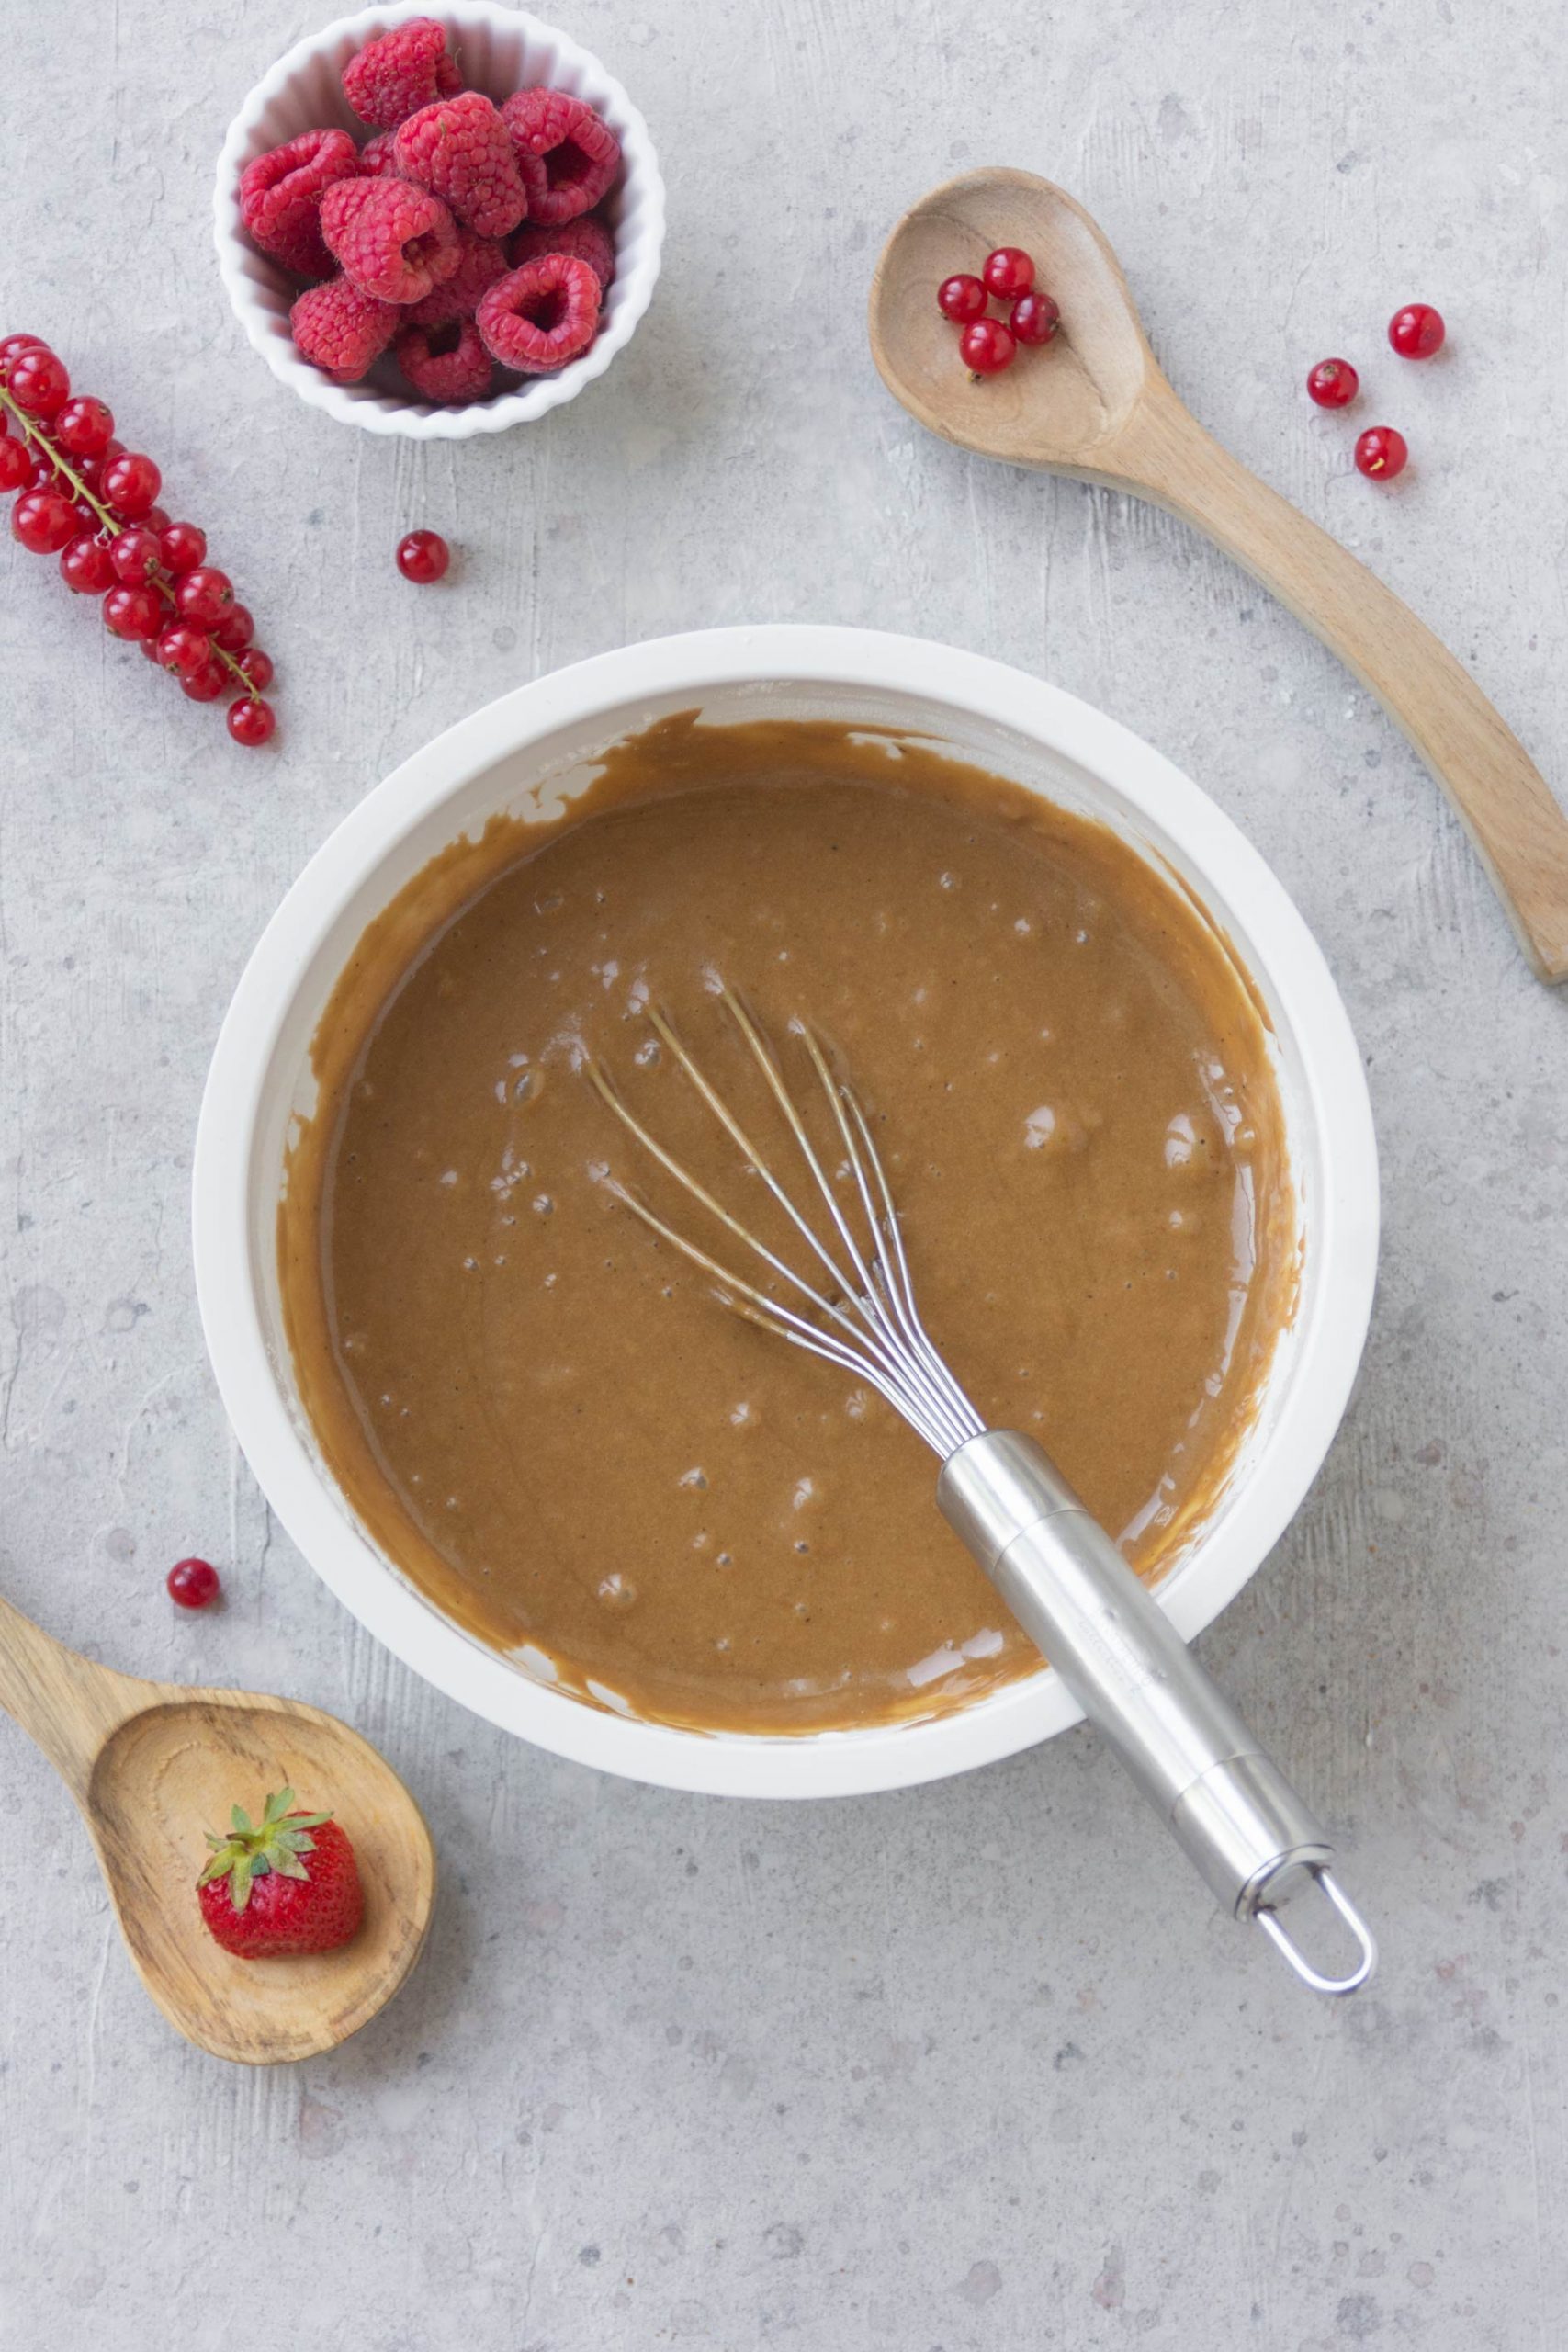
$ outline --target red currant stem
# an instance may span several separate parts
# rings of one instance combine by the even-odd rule
[[[26,437],[33,442],[71,485],[73,494],[92,506],[105,526],[117,532],[123,527],[87,487],[43,431],[39,424],[21,409],[6,388],[0,385],[0,401],[21,427]]]
[[[131,526],[115,515],[87,486],[34,419],[22,410],[4,385],[0,385],[0,402],[21,427],[25,437],[34,443],[70,485],[74,496],[90,506],[98,518],[102,528],[115,537]],[[235,658],[213,641],[210,648],[247,697],[255,692]],[[177,614],[178,608],[172,582],[161,568],[149,582]]]

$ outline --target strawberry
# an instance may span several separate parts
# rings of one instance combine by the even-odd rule
[[[295,1792],[287,1788],[267,1796],[261,1824],[254,1826],[245,1812],[235,1804],[228,1837],[207,1836],[210,1857],[197,1882],[198,1903],[209,1931],[224,1950],[250,1959],[325,1951],[347,1942],[360,1928],[363,1894],[352,1843],[328,1815],[290,1811]]]

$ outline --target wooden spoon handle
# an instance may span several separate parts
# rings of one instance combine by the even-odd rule
[[[110,1732],[148,1705],[154,1687],[89,1661],[50,1636],[0,1596],[0,1704],[36,1742],[79,1799],[85,1794],[96,1758]]]
[[[1381,700],[1443,786],[1481,854],[1538,976],[1553,984],[1568,978],[1568,820],[1520,744],[1456,658],[1373,573],[1214,442],[1171,394],[1144,404],[1135,430],[1138,486],[1217,542],[1319,636]]]

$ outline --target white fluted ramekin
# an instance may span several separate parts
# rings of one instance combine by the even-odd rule
[[[647,125],[621,85],[588,50],[536,17],[482,0],[432,6],[429,0],[396,0],[334,22],[290,50],[252,90],[232,121],[219,158],[214,198],[216,243],[221,277],[241,325],[278,380],[332,417],[373,432],[418,438],[464,438],[528,422],[570,401],[604,371],[630,339],[648,308],[660,270],[665,216],[664,186]],[[432,405],[399,385],[395,364],[386,357],[359,383],[341,385],[297,352],[288,318],[299,284],[251,243],[241,224],[240,175],[253,158],[314,128],[344,128],[361,143],[373,135],[349,107],[341,86],[342,66],[370,39],[415,16],[434,16],[446,26],[467,85],[501,102],[518,88],[543,83],[585,99],[620,140],[624,170],[607,208],[616,246],[616,268],[595,341],[584,355],[552,375],[529,379],[488,400],[455,407]]]
[[[1248,973],[1269,1028],[1296,1199],[1301,1264],[1296,1310],[1275,1351],[1258,1414],[1216,1509],[1158,1583],[1157,1599],[1184,1639],[1201,1631],[1253,1576],[1303,1500],[1334,1435],[1358,1364],[1371,1304],[1378,1229],[1378,1168],[1367,1089],[1355,1037],[1323,957],[1282,886],[1230,820],[1160,753],[1073,695],[998,662],[934,643],[844,628],[764,624],[663,639],[600,656],[519,688],[450,729],[379,785],[321,846],[269,924],[239,984],[216,1048],[202,1109],[193,1177],[195,1265],[202,1321],[218,1383],[242,1448],[280,1521],[340,1600],[407,1664],[468,1708],[558,1754],[655,1784],[731,1795],[818,1798],[913,1785],[1010,1755],[1078,1721],[1080,1711],[1055,1670],[1040,1670],[962,1707],[919,1721],[783,1736],[688,1731],[586,1704],[558,1685],[542,1652],[503,1657],[444,1617],[372,1542],[327,1470],[301,1408],[281,1314],[276,1222],[291,1120],[315,1106],[310,1041],[336,982],[367,926],[428,861],[501,811],[538,813],[534,787],[550,779],[549,811],[614,741],[671,713],[696,708],[715,722],[801,718],[906,729],[1108,824],[1207,911]]]

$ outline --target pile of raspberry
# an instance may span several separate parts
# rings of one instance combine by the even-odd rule
[[[622,157],[616,135],[582,99],[542,85],[516,91],[500,108],[484,94],[465,90],[441,24],[422,17],[372,40],[350,59],[341,76],[347,103],[375,134],[361,147],[343,129],[312,130],[249,163],[240,181],[242,220],[255,245],[296,277],[312,281],[290,310],[291,333],[300,352],[340,382],[358,381],[389,348],[413,392],[434,404],[464,404],[490,396],[496,367],[520,376],[551,372],[581,356],[593,341],[615,261],[613,233],[598,210],[617,179]]]

